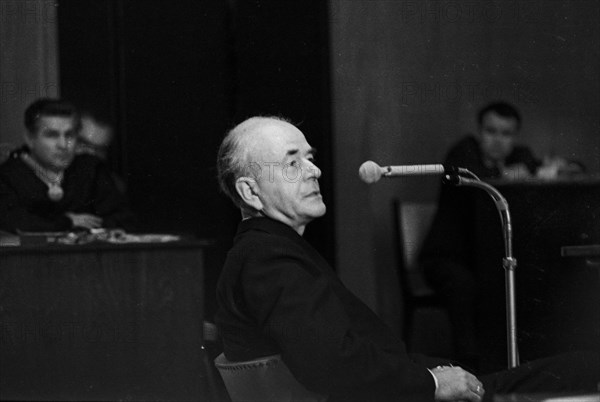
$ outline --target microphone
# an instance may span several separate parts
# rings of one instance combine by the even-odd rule
[[[372,161],[366,161],[359,167],[359,175],[361,180],[369,184],[374,183],[380,180],[382,176],[387,177],[397,177],[423,175],[432,175],[455,174],[460,170],[452,167],[447,167],[441,164],[430,164],[410,165],[388,166],[382,167]]]

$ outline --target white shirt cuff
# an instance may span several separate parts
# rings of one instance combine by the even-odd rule
[[[435,388],[436,392],[439,386],[438,380],[434,374],[432,370],[428,369],[427,369],[431,374],[434,380],[435,384]]]

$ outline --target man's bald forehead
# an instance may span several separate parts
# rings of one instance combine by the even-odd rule
[[[238,138],[239,140],[246,139],[254,138],[256,135],[264,133],[268,127],[274,126],[291,125],[287,121],[280,119],[272,117],[251,117],[236,126],[232,131]]]
[[[242,122],[232,130],[232,134],[240,150],[243,150],[244,158],[246,163],[265,156],[271,151],[269,146],[264,145],[271,144],[276,136],[276,131],[281,128],[296,128],[290,123],[281,119],[269,117],[252,117]]]

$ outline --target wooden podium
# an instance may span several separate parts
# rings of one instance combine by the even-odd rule
[[[170,243],[59,245],[0,247],[0,400],[120,400],[139,401],[206,400],[207,384],[202,334],[204,295],[203,274],[205,250],[212,244],[207,241],[178,241]]]

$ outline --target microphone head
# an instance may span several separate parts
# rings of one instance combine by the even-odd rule
[[[366,161],[360,166],[359,171],[359,175],[362,181],[369,184],[379,181],[383,173],[383,169],[376,163],[372,161]]]

